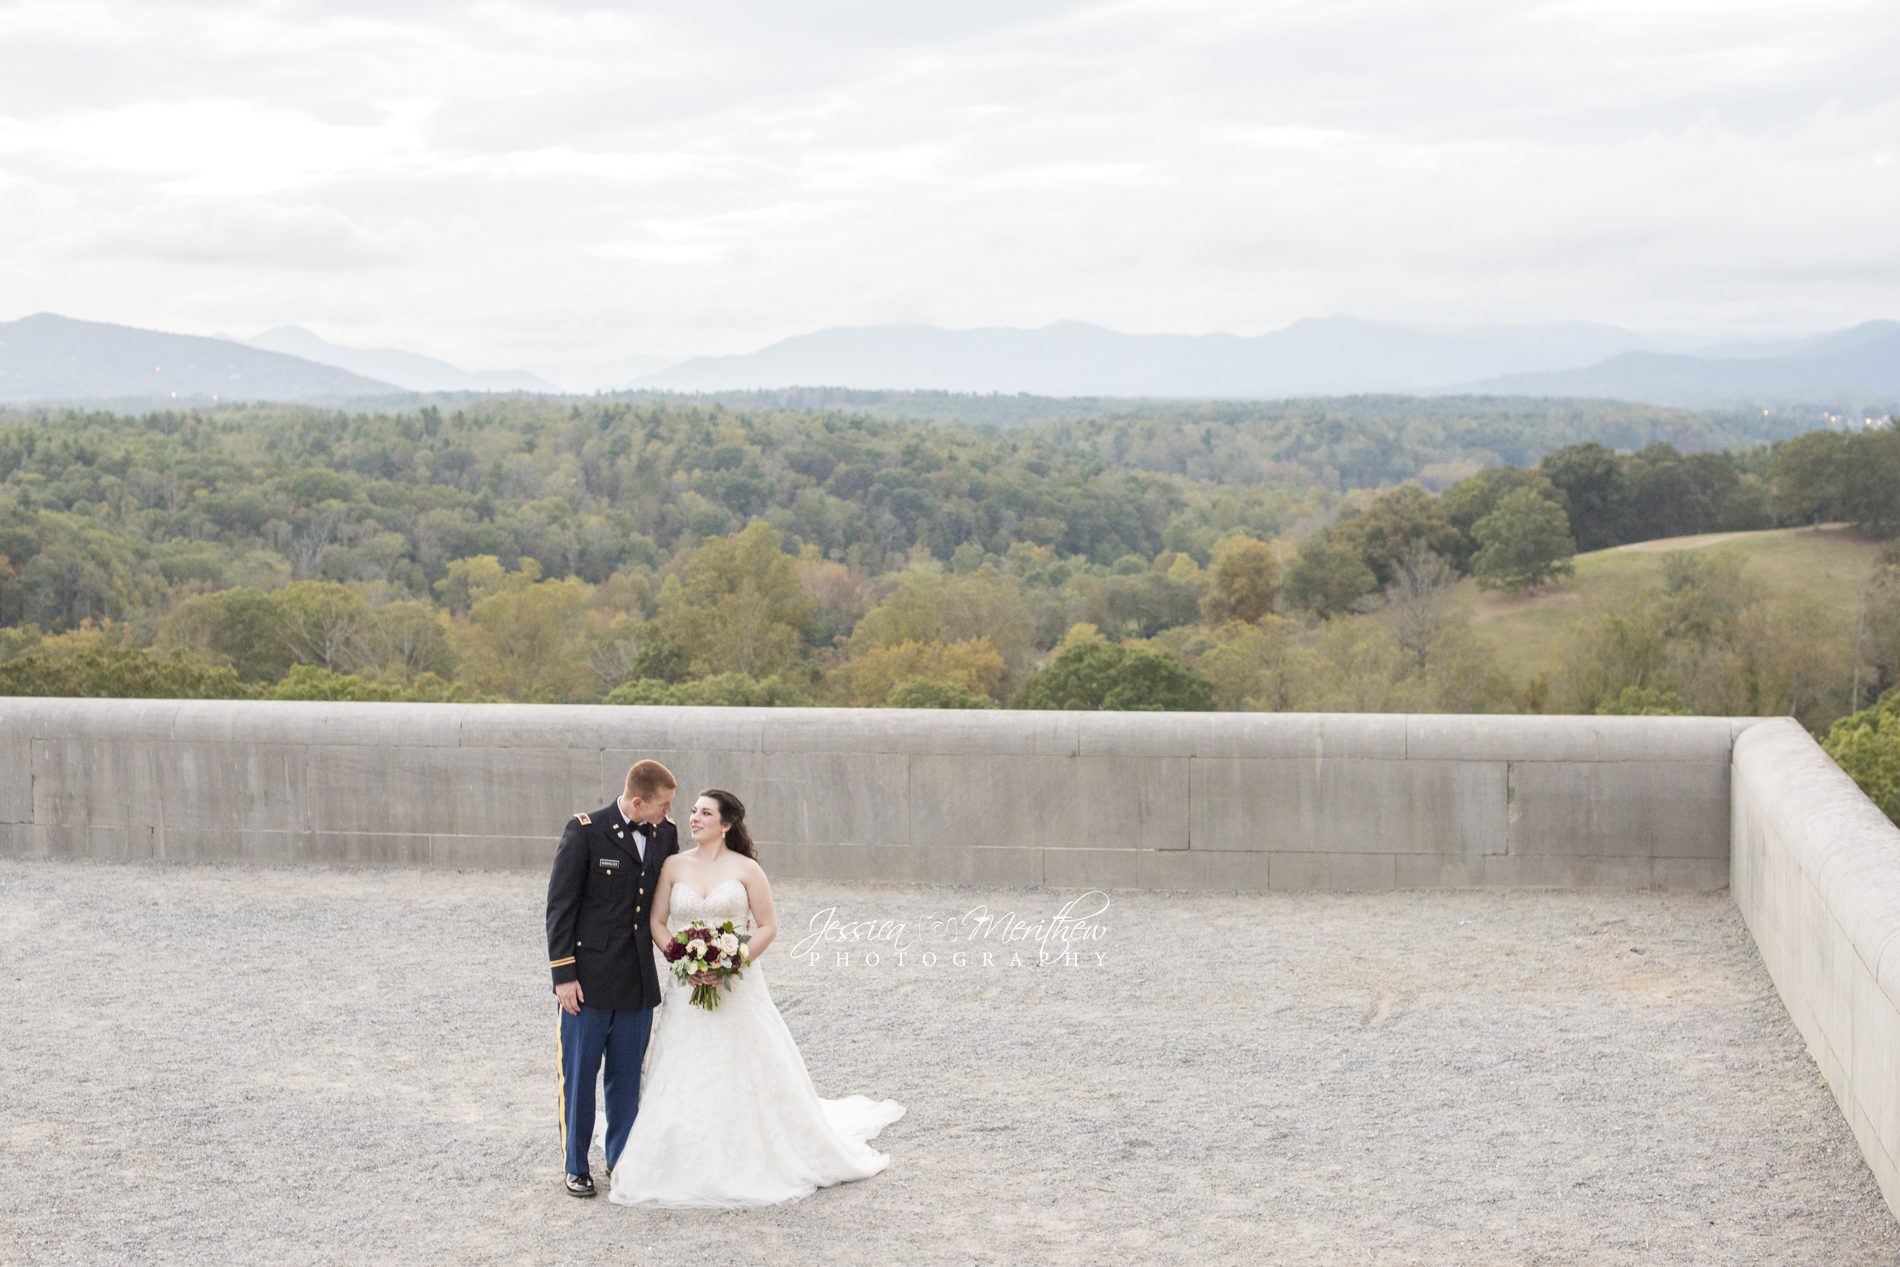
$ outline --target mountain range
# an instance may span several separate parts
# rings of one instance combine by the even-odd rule
[[[1585,323],[1479,327],[1443,334],[1345,317],[1299,321],[1283,330],[1258,336],[1149,334],[1130,335],[1071,320],[1032,330],[997,328],[954,331],[921,325],[839,327],[789,338],[747,355],[693,358],[636,380],[635,387],[680,390],[765,389],[796,385],[1079,396],[1274,398],[1446,387],[1493,375],[1587,364],[1646,344],[1643,337],[1615,327]]]
[[[562,387],[526,371],[468,372],[442,360],[397,349],[361,349],[330,343],[310,331],[294,325],[279,327],[242,341],[251,347],[297,356],[316,363],[338,367],[415,392],[483,391],[488,392],[561,393]]]
[[[1582,368],[1501,375],[1472,385],[1470,390],[1502,395],[1605,397],[1682,407],[1810,403],[1858,405],[1875,412],[1890,412],[1900,401],[1900,321],[1871,321],[1852,328],[1804,340],[1718,346],[1688,356],[1629,350]]]
[[[1622,328],[1586,323],[1484,326],[1440,333],[1335,316],[1297,322],[1283,330],[1257,336],[1128,335],[1074,321],[1039,328],[950,331],[927,326],[840,327],[786,339],[748,355],[694,358],[636,380],[638,388],[679,391],[723,391],[807,385],[1073,396],[1199,397],[1253,399],[1380,393],[1607,397],[1683,408],[1854,402],[1876,405],[1900,403],[1900,322],[1879,321],[1805,340],[1716,346],[1689,353]]]
[[[0,325],[0,400],[34,400],[196,397],[200,398],[285,399],[387,395],[400,391],[392,384],[300,357],[254,348],[228,339],[172,334],[38,313]]]
[[[1306,321],[1260,336],[1125,334],[1075,321],[1035,329],[995,328],[955,331],[920,325],[839,327],[788,338],[746,355],[693,358],[635,378],[628,387],[652,393],[723,392],[807,387],[1080,397],[1260,399],[1386,393],[1593,397],[1684,407],[1823,405],[1885,412],[1900,403],[1900,322],[1876,321],[1808,339],[1709,346],[1692,351],[1619,327],[1580,322],[1483,326],[1440,332],[1334,316]],[[284,326],[245,340],[179,335],[40,314],[0,324],[0,401],[194,397],[301,400],[399,396],[419,392],[560,392],[555,383],[526,371],[476,372],[398,349],[362,349],[333,344],[298,326]],[[645,359],[628,353],[620,364],[634,366]]]

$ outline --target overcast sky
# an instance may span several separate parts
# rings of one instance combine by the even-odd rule
[[[1316,3],[765,2],[600,7],[553,3],[109,3],[0,1],[0,319],[43,311],[200,334],[302,324],[340,343],[405,346],[478,369],[526,368],[568,379],[623,355],[747,351],[782,336],[840,324],[1038,325],[1070,317],[1132,332],[1261,332],[1329,313],[1424,324],[1569,319],[1742,334],[1811,332],[1900,314],[1900,4],[1887,0],[1766,4],[1653,0],[1527,4],[1410,0]]]

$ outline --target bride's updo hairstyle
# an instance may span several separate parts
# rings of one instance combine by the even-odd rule
[[[756,860],[756,851],[744,820],[746,811],[743,803],[731,792],[715,788],[703,790],[700,795],[714,800],[719,807],[721,823],[726,826],[725,843],[727,848],[746,857]]]

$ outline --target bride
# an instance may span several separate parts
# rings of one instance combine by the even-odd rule
[[[714,927],[730,918],[742,932],[751,921],[750,966],[723,987],[720,1007],[710,1012],[690,1004],[691,987],[661,968],[665,1001],[652,1046],[639,1109],[619,1164],[612,1170],[610,1200],[622,1204],[667,1207],[735,1207],[773,1204],[803,1198],[821,1187],[869,1177],[885,1169],[890,1159],[865,1143],[905,1112],[899,1104],[858,1096],[826,1101],[818,1097],[797,1047],[773,1003],[759,961],[778,932],[770,887],[754,855],[742,803],[729,792],[712,788],[697,797],[688,824],[695,848],[667,858],[660,873],[651,914],[651,936],[664,948],[673,932],[697,920]]]

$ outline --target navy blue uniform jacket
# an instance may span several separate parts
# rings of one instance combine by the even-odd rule
[[[603,809],[569,818],[556,853],[549,884],[546,923],[553,985],[578,979],[586,1006],[616,1010],[653,1008],[662,1000],[648,924],[658,876],[664,860],[678,851],[676,826],[669,818],[649,829],[645,863],[616,801]]]

